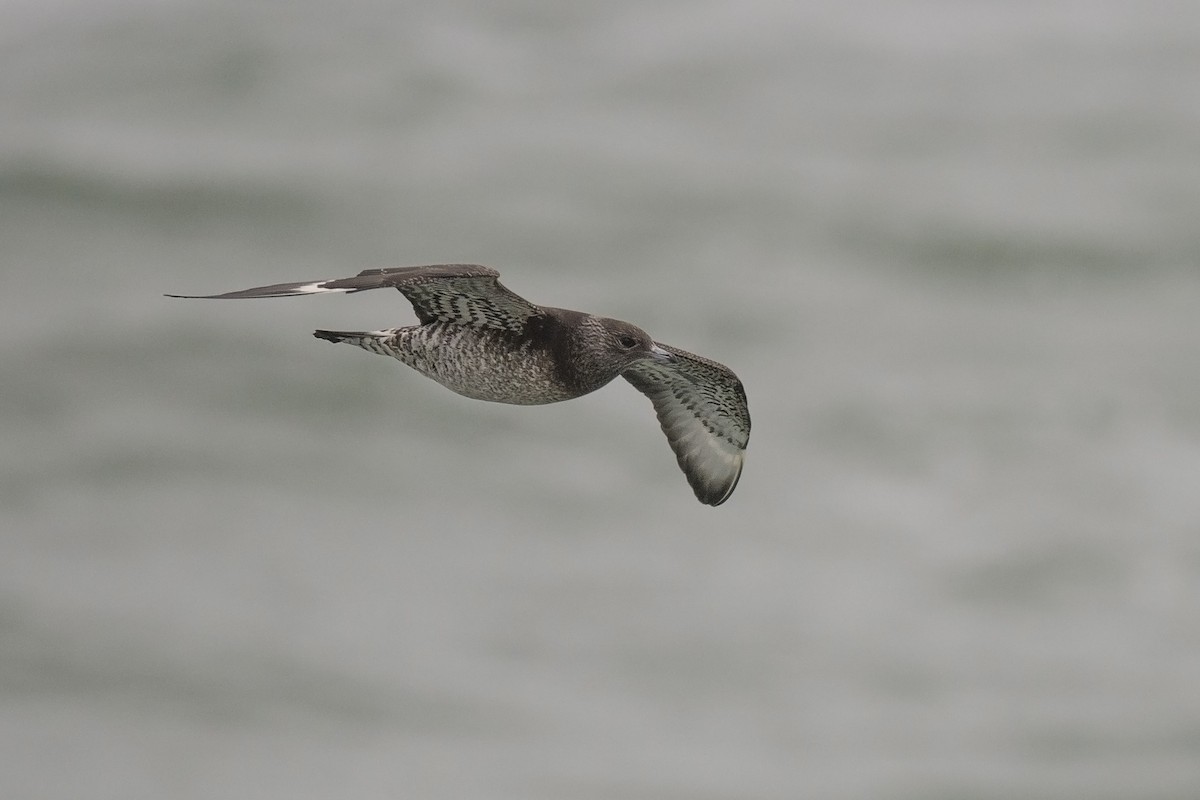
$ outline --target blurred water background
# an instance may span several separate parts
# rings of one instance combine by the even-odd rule
[[[1200,784],[1200,5],[1165,0],[710,2],[245,2],[229,0],[5,0],[0,7],[0,796],[8,798],[1046,798],[1197,798]],[[742,486],[719,510],[694,501],[643,397],[621,381],[582,400],[538,409],[460,399],[393,361],[312,340],[310,330],[407,325],[412,310],[395,292],[239,303],[167,301],[162,292],[210,293],[275,282],[346,276],[372,266],[485,262],[531,300],[632,320],[662,340],[730,364],[746,383],[755,425]]]

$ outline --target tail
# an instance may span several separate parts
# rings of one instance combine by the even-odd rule
[[[394,352],[390,342],[395,330],[362,331],[354,332],[318,330],[313,332],[316,338],[335,343],[343,343],[351,344],[381,355],[394,356]]]
[[[313,335],[317,338],[335,343],[342,342],[355,342],[359,339],[370,336],[370,332],[345,332],[322,330],[316,330]]]

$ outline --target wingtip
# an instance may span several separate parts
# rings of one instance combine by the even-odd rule
[[[731,497],[739,482],[742,472],[743,460],[739,458],[736,472],[729,482],[716,485],[705,485],[699,480],[692,484],[693,491],[700,502],[711,507],[716,507],[722,505]]]

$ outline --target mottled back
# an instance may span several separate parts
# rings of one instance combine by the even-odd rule
[[[319,285],[322,290],[360,291],[388,287],[395,287],[409,300],[422,323],[438,321],[484,328],[492,328],[521,332],[531,316],[540,316],[543,312],[539,307],[512,292],[498,282],[498,271],[481,265],[435,265],[419,267],[404,267],[367,270],[352,278],[328,281]]]

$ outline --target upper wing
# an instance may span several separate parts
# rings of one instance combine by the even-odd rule
[[[348,293],[380,288],[396,288],[410,301],[422,323],[436,321],[521,331],[529,318],[543,314],[542,309],[499,284],[497,270],[482,265],[432,265],[366,270],[351,278],[279,284],[208,296],[167,295],[173,297],[208,299],[244,299],[282,297],[331,292]]]
[[[741,474],[750,428],[750,420],[746,398],[741,382],[733,372],[721,364],[669,346],[658,344],[677,357],[671,363],[646,359],[635,363],[622,372],[623,377],[652,401],[662,428],[690,485],[701,502],[715,506],[724,502],[733,492]]]

